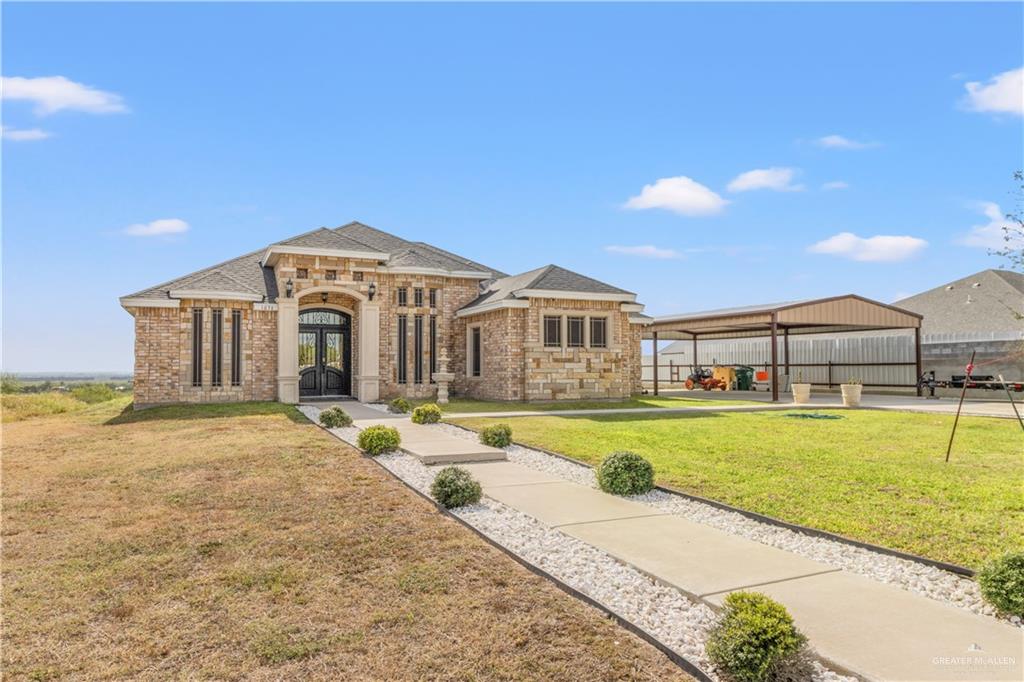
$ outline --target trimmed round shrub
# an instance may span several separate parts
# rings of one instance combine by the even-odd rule
[[[442,414],[440,409],[436,404],[428,403],[415,408],[412,413],[412,422],[419,424],[432,424],[440,421]]]
[[[1000,612],[1024,617],[1024,552],[1011,552],[988,562],[980,571],[977,577],[982,596]]]
[[[467,470],[453,466],[448,466],[441,470],[435,478],[431,486],[431,495],[445,508],[450,509],[478,502],[482,493],[480,485]]]
[[[352,425],[352,417],[339,406],[334,406],[320,412],[319,418],[320,423],[328,428],[335,428],[348,427]]]
[[[408,413],[411,408],[410,404],[404,397],[397,397],[389,402],[389,410],[394,413]]]
[[[727,679],[739,682],[764,682],[776,679],[780,673],[800,657],[806,642],[804,635],[799,632],[785,607],[762,593],[752,592],[736,592],[726,596],[722,617],[718,624],[711,629],[706,647],[708,657]]]
[[[479,436],[480,442],[491,447],[502,448],[508,447],[512,442],[512,428],[507,424],[502,423],[486,426],[481,430]]]
[[[597,481],[602,491],[617,495],[635,495],[645,493],[652,489],[654,473],[652,465],[638,454],[627,451],[613,453],[605,458],[597,468]]]
[[[358,438],[358,445],[361,449],[374,456],[397,449],[401,441],[399,432],[395,428],[382,425],[375,425],[367,428],[360,432]]]

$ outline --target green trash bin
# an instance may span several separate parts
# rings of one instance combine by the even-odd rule
[[[745,391],[753,390],[754,369],[752,367],[742,366],[738,366],[735,368],[736,374],[736,390]]]

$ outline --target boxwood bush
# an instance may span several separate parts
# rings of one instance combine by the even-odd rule
[[[411,407],[408,401],[402,397],[397,397],[390,401],[389,406],[390,411],[394,413],[407,413],[410,411]]]
[[[329,428],[335,428],[348,427],[352,425],[352,417],[339,406],[334,406],[322,411],[319,416],[320,423]]]
[[[597,468],[597,481],[602,491],[617,495],[634,495],[648,492],[653,486],[653,468],[651,464],[638,454],[627,451],[613,453],[605,458]]]
[[[512,442],[512,430],[509,424],[500,423],[487,426],[481,430],[479,436],[480,442],[491,447],[502,448],[508,447]]]
[[[1012,552],[992,560],[983,567],[977,576],[982,596],[1001,613],[1024,617],[1024,552]]]
[[[415,408],[412,413],[412,422],[419,424],[431,424],[439,422],[442,416],[440,408],[436,404],[428,403]]]
[[[453,466],[448,466],[441,470],[435,478],[431,486],[431,495],[444,507],[450,509],[478,502],[482,493],[480,485],[467,470]]]
[[[706,654],[726,679],[738,682],[766,682],[778,679],[783,671],[801,657],[804,652],[806,638],[799,632],[785,607],[762,593],[752,592],[736,592],[726,596],[722,617],[718,624],[711,629],[706,647]]]
[[[358,438],[358,444],[361,449],[375,456],[398,448],[401,441],[399,432],[395,428],[382,425],[375,425],[367,428],[360,432]]]

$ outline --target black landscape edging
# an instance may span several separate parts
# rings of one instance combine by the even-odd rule
[[[830,540],[890,556],[922,564],[966,577],[974,577],[975,571],[969,568],[916,555],[856,540],[830,532],[785,521],[769,516],[747,510],[714,500],[695,495],[665,485],[654,485],[656,489],[694,501],[712,506],[727,511],[734,512],[751,519],[768,524],[786,528],[798,533]],[[594,466],[566,455],[535,446],[514,441],[513,444],[526,449],[531,449],[594,470]],[[446,424],[474,433],[479,433],[464,426],[445,421]]]
[[[408,483],[360,448],[345,441],[321,424],[314,422],[316,426],[326,431],[332,436],[361,452],[363,457],[372,461],[389,475],[413,492],[433,505],[442,515],[452,519],[471,531],[490,545],[501,551],[532,573],[553,583],[556,587],[573,597],[598,610],[616,622],[619,626],[635,635],[657,649],[682,670],[694,677],[700,682],[714,682],[703,670],[640,627],[603,604],[576,589],[544,570],[534,565],[491,538],[438,503],[432,498]]]

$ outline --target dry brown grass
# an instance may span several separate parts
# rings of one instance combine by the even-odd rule
[[[196,408],[144,413],[147,419],[116,418],[116,404],[103,409],[27,420],[4,426],[3,612],[5,623],[3,662],[5,679],[233,678],[238,679],[687,679],[662,654],[528,571],[420,499],[370,461],[277,405],[222,412],[212,419]]]

